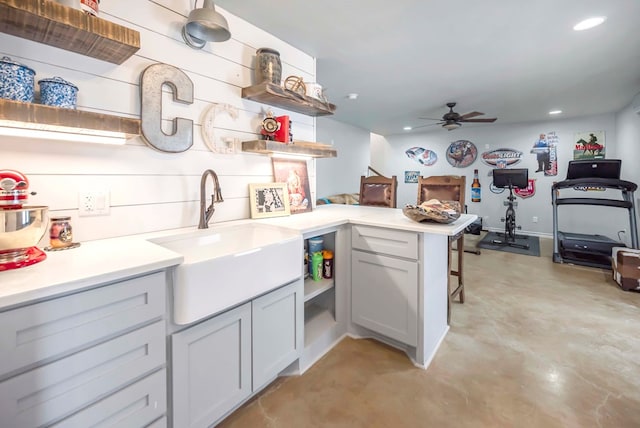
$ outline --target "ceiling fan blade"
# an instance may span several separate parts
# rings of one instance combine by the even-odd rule
[[[420,128],[433,126],[438,125],[440,125],[444,123],[445,122],[438,122],[440,123],[436,123],[423,125],[412,127],[412,129],[416,129]]]
[[[468,122],[473,123],[473,122],[478,123],[491,123],[496,121],[498,119],[496,118],[484,118],[480,119],[462,119],[458,121],[464,122]]]
[[[461,119],[466,119],[482,115],[484,115],[484,113],[474,111],[462,115],[458,118]]]

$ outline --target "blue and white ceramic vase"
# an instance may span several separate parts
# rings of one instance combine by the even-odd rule
[[[0,61],[0,98],[26,102],[33,102],[34,98],[34,85],[35,71],[28,67],[14,61],[5,55]]]
[[[37,82],[40,86],[41,103],[45,105],[71,109],[75,109],[77,104],[77,99],[78,87],[59,77],[54,77],[47,79],[43,79]]]
[[[279,52],[270,48],[259,48],[256,52],[256,57],[255,72],[256,84],[259,84],[265,81],[280,86],[281,82],[282,67]]]

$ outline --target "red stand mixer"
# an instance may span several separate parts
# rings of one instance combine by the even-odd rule
[[[12,170],[0,170],[0,271],[24,267],[40,262],[46,258],[46,254],[35,246],[45,234],[48,224],[48,206],[25,206],[29,195],[29,183],[26,177],[22,173]]]

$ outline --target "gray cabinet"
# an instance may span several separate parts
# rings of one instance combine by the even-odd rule
[[[352,237],[351,272],[352,276],[351,291],[351,314],[352,322],[375,332],[411,346],[416,346],[418,341],[418,262],[413,258],[417,257],[417,237],[415,233],[363,226],[352,226]]]
[[[285,368],[299,357],[303,341],[303,288],[301,279],[295,282],[275,290],[244,304],[172,335],[171,342],[172,368],[172,388],[173,428],[207,427],[219,421],[251,395],[272,380]]]
[[[165,287],[164,272],[131,279],[62,297],[13,309],[0,313],[0,412],[3,428],[51,426],[78,427],[115,424],[144,426],[162,417],[166,412],[166,377],[161,372],[166,360],[166,330],[163,318],[165,307]]]
[[[251,394],[251,302],[243,305],[180,332],[172,335],[172,372],[173,424],[174,428],[208,427],[227,413]]]

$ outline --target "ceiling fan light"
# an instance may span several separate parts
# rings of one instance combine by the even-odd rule
[[[576,24],[573,28],[573,30],[577,31],[581,31],[593,28],[603,23],[606,19],[606,17],[602,16],[598,16],[600,17],[592,17],[584,20]]]
[[[462,125],[461,124],[457,122],[449,122],[451,123],[446,123],[442,125],[442,127],[450,131],[458,128]]]

